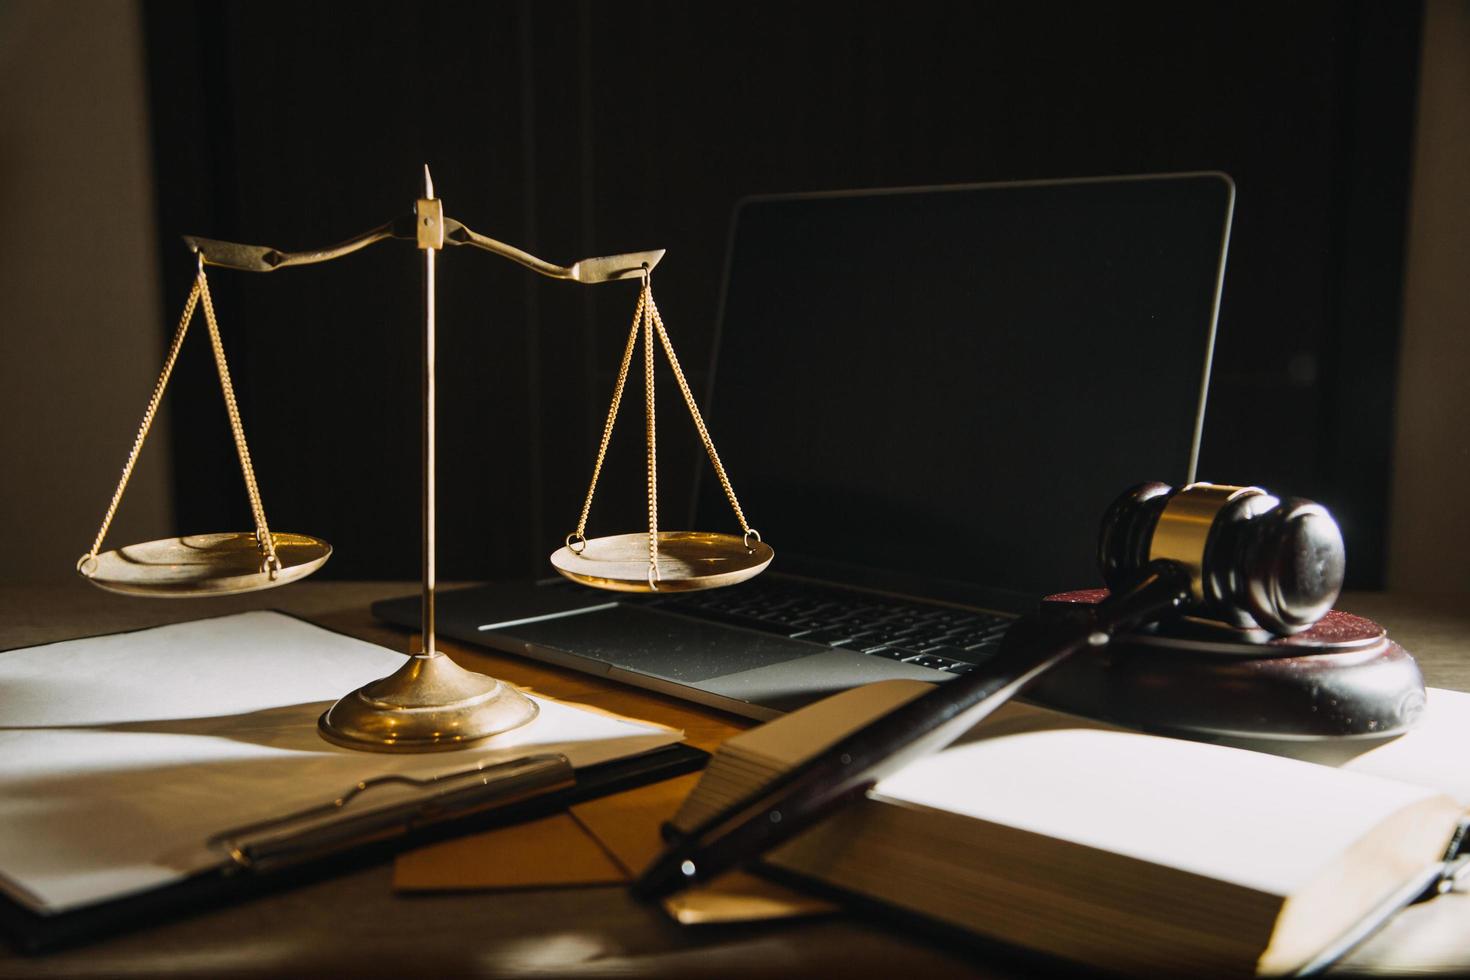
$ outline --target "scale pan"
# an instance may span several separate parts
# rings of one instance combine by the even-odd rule
[[[568,546],[557,550],[549,559],[557,571],[569,579],[595,588],[636,593],[693,591],[734,585],[761,573],[775,556],[771,547],[756,540],[748,550],[741,536],[693,531],[662,531],[658,533],[657,590],[650,588],[648,569],[648,534],[634,533],[589,539],[580,554],[574,554]]]
[[[294,582],[316,571],[331,555],[331,546],[320,539],[299,534],[272,532],[281,568],[274,579],[260,570],[260,552],[253,532],[229,532],[176,537],[127,546],[99,554],[91,574],[82,576],[103,590],[126,594],[162,597],[220,596],[262,590]]]

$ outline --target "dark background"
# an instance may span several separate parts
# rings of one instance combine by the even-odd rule
[[[175,317],[194,269],[177,236],[187,233],[294,249],[325,246],[411,209],[427,161],[449,215],[553,261],[662,246],[670,251],[654,279],[660,306],[696,391],[703,391],[731,205],[751,193],[1208,169],[1230,172],[1239,191],[1199,476],[1298,493],[1327,502],[1345,526],[1351,586],[1382,585],[1407,190],[1421,11],[1420,3],[851,4],[517,3],[154,3],[144,4],[165,309]],[[332,264],[259,276],[217,269],[210,278],[272,527],[322,536],[338,549],[322,575],[414,578],[418,565],[419,257],[410,245],[390,242]],[[575,524],[636,293],[627,283],[592,288],[545,280],[485,254],[459,249],[444,254],[440,266],[440,576],[447,579],[546,574],[545,557]],[[249,514],[205,344],[185,346],[171,399],[179,534],[247,525]],[[590,532],[634,531],[643,521],[640,421],[630,412],[615,436]],[[678,513],[697,447],[671,383],[662,384],[660,451],[664,507]]]

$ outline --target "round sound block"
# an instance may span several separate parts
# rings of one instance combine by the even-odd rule
[[[1026,698],[1042,705],[1135,728],[1191,735],[1282,739],[1379,738],[1401,734],[1414,726],[1425,707],[1424,680],[1413,658],[1371,620],[1334,610],[1309,630],[1284,638],[1188,618],[1115,639],[1099,653],[1076,656],[1048,673],[1027,692]],[[1105,589],[1051,595],[1042,604],[1042,617],[1075,615],[1108,597]]]

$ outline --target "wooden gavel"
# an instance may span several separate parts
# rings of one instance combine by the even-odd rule
[[[1295,497],[1279,498],[1258,488],[1196,483],[1177,489],[1152,481],[1125,492],[1109,507],[1102,522],[1097,556],[1105,582],[1114,592],[1126,587],[1151,561],[1175,561],[1189,575],[1189,607],[1196,613],[1242,627],[1258,626],[1282,636],[1301,632],[1319,621],[1332,607],[1342,588],[1345,566],[1343,538],[1335,520],[1322,505]]]

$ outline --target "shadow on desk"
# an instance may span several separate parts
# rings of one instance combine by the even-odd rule
[[[78,731],[197,736],[220,738],[269,748],[296,751],[346,752],[350,750],[336,748],[316,734],[316,720],[335,702],[318,701],[229,715],[88,724],[66,724],[31,726],[0,725],[0,733],[28,731]],[[15,696],[12,687],[0,688],[0,701]],[[28,698],[39,696],[29,691],[22,696]]]

